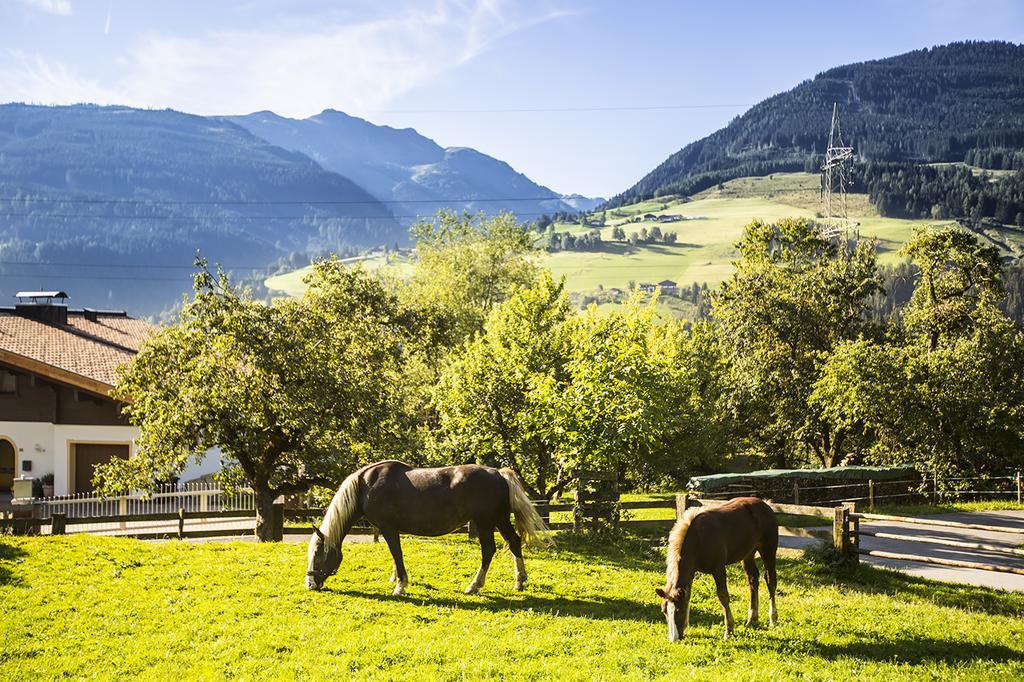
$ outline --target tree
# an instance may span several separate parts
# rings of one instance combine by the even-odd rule
[[[533,236],[508,213],[501,213],[496,216],[458,214],[452,211],[439,211],[434,219],[416,223],[411,230],[416,243],[416,260],[412,275],[407,283],[399,288],[403,303],[429,320],[434,339],[447,348],[454,347],[480,330],[491,309],[518,289],[533,282],[537,272],[536,256],[538,252],[533,245]]]
[[[154,480],[169,478],[211,448],[219,448],[229,468],[235,470],[254,491],[258,538],[271,539],[270,514],[273,501],[278,495],[300,493],[315,485],[336,486],[352,469],[391,450],[395,442],[394,419],[406,326],[395,298],[378,280],[359,269],[349,269],[335,259],[315,263],[302,299],[279,299],[266,306],[231,285],[223,273],[215,278],[201,262],[193,299],[185,304],[178,322],[155,333],[121,372],[114,394],[126,403],[125,414],[140,430],[136,455],[129,460],[114,460],[97,472],[105,492],[150,487]]]
[[[712,314],[732,388],[733,407],[745,425],[748,446],[782,468],[791,465],[793,454],[809,453],[824,466],[833,466],[843,458],[845,433],[807,402],[827,357],[839,343],[873,331],[864,318],[870,296],[880,289],[873,243],[862,242],[851,248],[821,239],[812,223],[804,219],[784,219],[773,225],[756,220],[747,226],[737,246],[741,255],[734,273],[712,300]]]
[[[924,231],[916,234],[905,248],[922,273],[904,317],[905,328],[895,319],[887,336],[879,342],[864,340],[839,345],[827,362],[810,400],[827,418],[860,435],[866,455],[877,462],[921,464],[949,475],[1004,472],[1024,461],[1024,335],[998,307],[1002,284],[998,258],[971,233],[956,231]]]
[[[608,314],[592,306],[580,315],[573,312],[561,285],[544,272],[534,287],[519,292],[491,313],[483,334],[472,341],[455,358],[440,383],[437,398],[442,421],[437,444],[452,461],[464,461],[467,454],[474,454],[479,460],[513,468],[535,498],[549,499],[570,484],[580,468],[617,468],[626,476],[651,481],[662,475],[655,461],[680,461],[680,446],[671,436],[692,432],[691,398],[694,384],[678,366],[680,326],[656,324],[655,306],[638,295]]]
[[[1004,293],[1002,282],[1002,266],[997,247],[980,244],[975,235],[961,229],[949,229],[937,231],[917,229],[901,251],[920,268],[921,283],[915,290],[905,313],[906,326],[910,333],[918,333],[927,337],[929,348],[936,349],[943,335],[958,335],[970,330],[976,323],[978,309],[995,306]]]
[[[544,426],[544,408],[535,389],[539,383],[565,384],[564,368],[567,352],[564,326],[572,313],[561,282],[556,283],[545,270],[531,288],[520,290],[490,314],[481,334],[466,345],[453,359],[441,377],[435,396],[440,417],[440,428],[434,443],[449,460],[463,462],[470,458],[511,467],[525,484],[531,497],[548,499],[566,486],[570,480],[557,461],[557,444],[551,437],[552,431]]]

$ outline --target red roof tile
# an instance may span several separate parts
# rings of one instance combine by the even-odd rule
[[[0,314],[0,351],[41,363],[112,387],[116,380],[116,368],[130,359],[138,350],[143,340],[157,328],[144,321],[123,316],[99,314],[96,321],[87,320],[82,312],[69,312],[67,325],[45,323],[3,310]]]

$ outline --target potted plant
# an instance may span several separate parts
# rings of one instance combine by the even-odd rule
[[[42,497],[53,497],[54,493],[54,473],[48,473],[43,475],[41,479],[42,485]]]
[[[32,486],[32,494],[31,492],[33,498],[39,498],[43,497],[43,488],[41,480],[38,478],[31,478]]]

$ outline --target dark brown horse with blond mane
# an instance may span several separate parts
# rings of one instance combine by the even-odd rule
[[[688,624],[692,582],[696,571],[711,574],[715,580],[718,597],[724,609],[726,639],[732,634],[734,624],[729,602],[725,566],[742,561],[750,590],[750,603],[747,626],[756,625],[758,618],[758,569],[754,558],[755,552],[760,555],[764,566],[766,584],[770,598],[769,621],[772,626],[777,624],[776,595],[776,553],[778,545],[778,521],[770,506],[758,498],[746,497],[734,499],[719,507],[708,509],[697,507],[686,510],[670,532],[667,558],[666,587],[655,591],[663,599],[661,607],[667,621],[670,643],[682,639]]]
[[[315,527],[308,546],[306,585],[311,590],[321,590],[326,579],[336,573],[342,562],[342,541],[359,517],[365,517],[386,541],[395,563],[391,581],[396,583],[393,594],[402,595],[409,583],[400,545],[400,533],[427,536],[445,535],[473,521],[478,531],[482,557],[480,569],[464,592],[471,594],[482,588],[495,549],[494,531],[499,531],[515,559],[514,587],[522,590],[527,577],[521,549],[524,544],[542,544],[548,540],[547,528],[529,499],[519,479],[512,470],[470,465],[436,468],[414,468],[397,461],[384,461],[369,465],[348,476],[336,492],[319,527]]]

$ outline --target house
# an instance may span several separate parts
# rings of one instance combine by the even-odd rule
[[[117,457],[131,457],[139,429],[129,425],[121,410],[121,404],[109,396],[116,379],[116,369],[135,355],[144,339],[157,329],[145,321],[129,317],[125,312],[68,308],[64,291],[19,292],[17,305],[0,308],[0,494],[10,490],[13,478],[52,475],[55,496],[92,491],[94,466]],[[182,476],[189,479],[219,468],[219,458],[211,457]]]
[[[682,216],[678,215],[662,215],[659,217],[659,221],[664,223],[667,222],[677,222],[682,220]]]
[[[642,292],[650,293],[656,291],[657,285],[649,283],[640,283],[637,288]]]
[[[666,279],[658,283],[657,287],[658,286],[663,294],[668,295],[676,295],[678,292],[678,287],[677,283],[671,280]]]
[[[646,213],[643,217],[644,222],[645,221],[656,221],[658,220],[658,216],[652,213]]]

